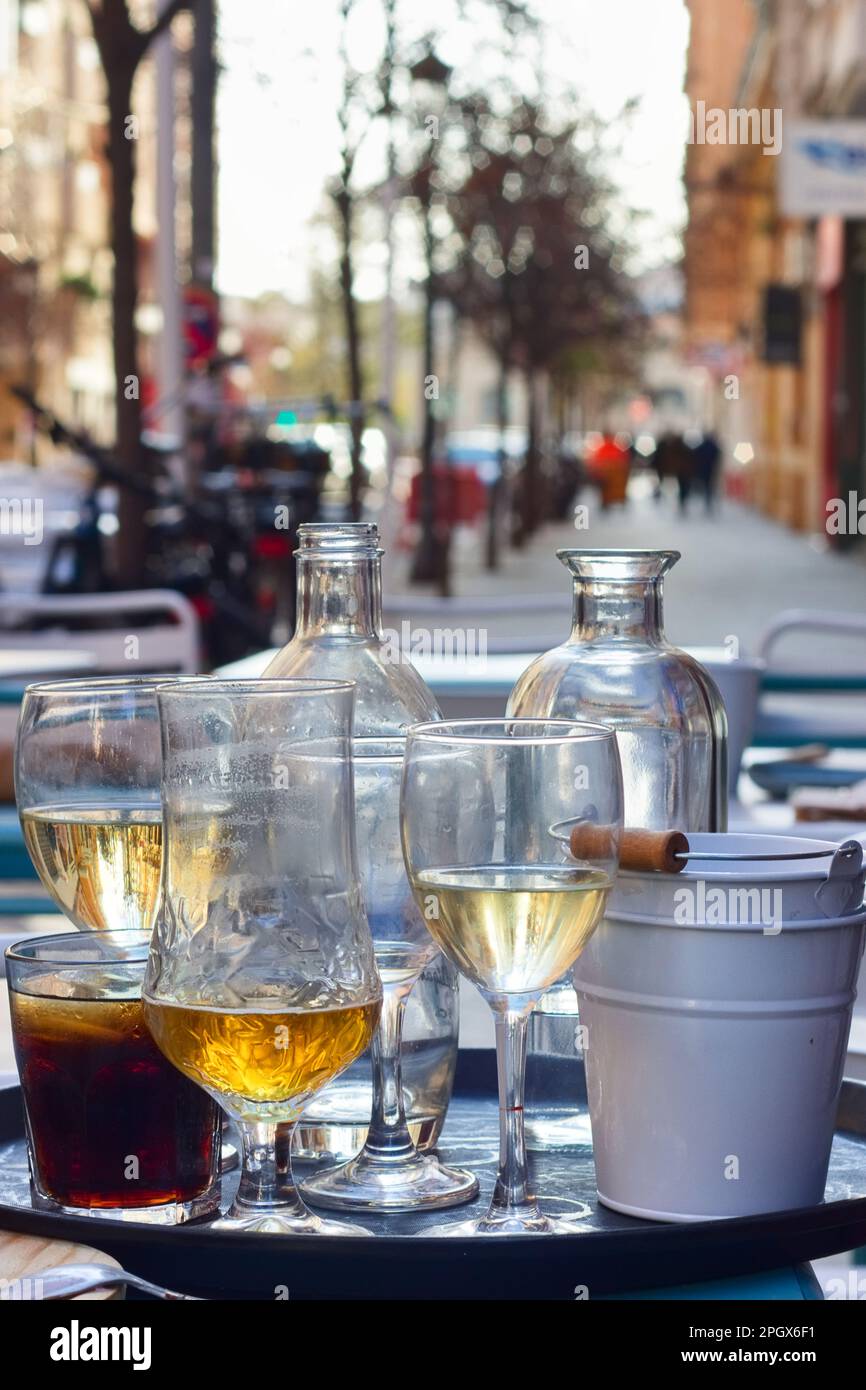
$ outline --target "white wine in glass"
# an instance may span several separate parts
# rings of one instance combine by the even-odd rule
[[[555,719],[504,719],[417,724],[409,731],[401,801],[403,851],[417,904],[432,937],[465,977],[477,986],[495,1015],[500,1114],[499,1170],[489,1210],[480,1221],[444,1226],[424,1234],[449,1236],[555,1234],[574,1229],[542,1212],[529,1188],[523,1106],[527,1022],[542,993],[571,967],[600,920],[616,868],[622,821],[622,782],[614,733],[605,727]],[[559,841],[559,825],[571,818],[592,821],[609,828],[594,859],[577,861]]]
[[[80,930],[152,930],[160,898],[162,865],[161,750],[156,688],[167,681],[197,679],[156,676],[127,678],[111,677],[40,683],[26,689],[17,734],[15,774],[16,798],[25,844],[42,883],[72,924]]]
[[[21,821],[25,843],[37,873],[67,917],[80,930],[134,929],[151,930],[159,900],[162,860],[162,819],[160,807],[127,805],[96,807],[60,804],[22,810]]]
[[[597,868],[494,864],[426,870],[414,877],[414,891],[434,939],[468,979],[486,992],[526,994],[544,990],[574,962],[599,921],[611,882],[607,873]]]

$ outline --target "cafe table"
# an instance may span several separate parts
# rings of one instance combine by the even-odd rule
[[[629,1299],[657,1299],[796,1300],[822,1298],[820,1287],[808,1265],[792,1265],[756,1274],[751,1272],[748,1245],[742,1253],[743,1272],[724,1280],[679,1284],[668,1280],[664,1286],[608,1296]],[[476,692],[488,700],[493,694],[504,699],[518,673],[515,663],[522,669],[530,658],[492,655],[484,659],[483,693],[475,686]],[[449,674],[439,661],[437,670],[428,670],[423,658],[417,664],[427,680],[431,679],[440,701],[449,695],[462,700],[466,692],[463,677],[469,677],[471,660],[459,663],[460,670]],[[485,1036],[486,1011],[473,1007],[477,1002],[473,991],[464,987],[464,1006],[461,1011],[461,1038],[464,1049],[467,1042],[477,1050],[489,1041]],[[0,874],[4,853],[19,870],[24,866],[15,857],[23,852],[13,807],[0,810]],[[261,653],[225,668],[219,673],[225,677],[254,677],[262,672],[274,653]],[[11,1053],[7,1009],[5,1018],[0,1018],[0,1085],[8,1074]],[[741,815],[753,827],[761,813],[745,806]],[[810,826],[804,831],[821,837],[820,826]],[[62,919],[54,917],[55,929],[62,927]]]
[[[86,1263],[95,1263],[120,1268],[116,1260],[91,1246],[37,1236],[17,1234],[0,1229],[0,1296],[9,1283],[18,1280],[25,1280],[25,1291],[30,1297],[39,1298],[39,1271],[58,1266]],[[123,1299],[123,1288],[111,1288],[91,1291],[77,1296],[74,1301],[101,1301]]]

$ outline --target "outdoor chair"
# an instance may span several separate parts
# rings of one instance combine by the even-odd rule
[[[85,674],[130,674],[156,672],[194,674],[200,671],[201,658],[198,617],[189,601],[174,591],[158,589],[93,595],[49,596],[0,592],[0,647],[18,650],[67,645],[85,649],[90,659]],[[157,621],[145,626],[141,621],[144,614]]]
[[[782,611],[759,638],[756,655],[766,663],[753,742],[762,746],[785,747],[817,742],[833,747],[866,748],[866,616],[805,609],[791,609]],[[770,656],[786,635],[803,631],[862,639],[864,646],[863,663],[848,669],[842,666],[828,668],[819,661],[809,670],[786,665]]]

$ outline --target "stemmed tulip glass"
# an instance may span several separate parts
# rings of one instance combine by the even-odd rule
[[[404,736],[355,738],[352,745],[359,866],[376,959],[383,986],[382,1016],[372,1044],[373,1103],[370,1127],[363,1150],[349,1162],[318,1174],[303,1184],[304,1194],[321,1206],[397,1210],[444,1208],[472,1199],[478,1192],[478,1182],[472,1173],[444,1165],[433,1153],[421,1154],[413,1144],[406,1121],[401,1073],[402,1028],[407,1000],[416,981],[438,950],[416,905],[406,873],[400,842],[400,793],[406,740]]]
[[[500,1112],[499,1171],[489,1211],[481,1220],[426,1230],[425,1235],[563,1234],[575,1228],[543,1213],[528,1186],[523,1104],[527,1024],[531,1012],[543,992],[574,963],[600,919],[617,865],[622,822],[622,781],[614,732],[605,727],[558,719],[507,719],[486,721],[461,720],[412,726],[408,734],[402,797],[403,849],[417,903],[434,939],[465,977],[476,985],[494,1013]],[[558,837],[562,821],[596,822],[601,832],[592,837],[593,857],[577,861]]]
[[[174,1065],[209,1092],[237,1123],[244,1143],[238,1193],[221,1227],[281,1233],[360,1234],[359,1227],[321,1220],[305,1207],[291,1179],[291,1132],[308,1099],[365,1050],[379,1019],[381,993],[357,870],[350,747],[354,687],[350,682],[265,678],[254,681],[208,681],[158,689],[163,751],[164,890],[143,991],[146,1019],[157,1043]]]

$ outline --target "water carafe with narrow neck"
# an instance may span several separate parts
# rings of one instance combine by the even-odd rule
[[[376,525],[367,523],[303,524],[298,529],[296,630],[290,642],[276,656],[265,671],[265,676],[346,679],[355,682],[354,736],[386,738],[403,732],[410,724],[442,718],[436,699],[399,645],[383,629],[381,566],[382,552]],[[417,1147],[425,1151],[436,1145],[451,1095],[458,1045],[459,1013],[458,976],[453,966],[440,952],[425,969],[409,996],[404,1023],[402,1076],[404,1099],[410,1132]],[[353,1156],[364,1144],[371,1112],[372,1088],[369,1053],[313,1098],[296,1129],[295,1153],[300,1157],[344,1160]]]
[[[616,730],[623,775],[625,824],[638,828],[720,831],[727,827],[727,723],[722,699],[709,673],[692,657],[668,643],[663,630],[663,579],[680,557],[678,551],[558,550],[557,555],[572,575],[574,588],[573,628],[566,642],[535,660],[517,681],[508,703],[508,714],[530,717],[568,717],[607,724]]]
[[[399,733],[411,724],[442,717],[435,698],[397,643],[388,640],[383,630],[381,564],[382,554],[376,525],[371,523],[304,524],[298,528],[296,629],[291,640],[272,661],[263,674],[270,677],[309,677],[351,679],[356,683],[354,735],[385,737]]]

